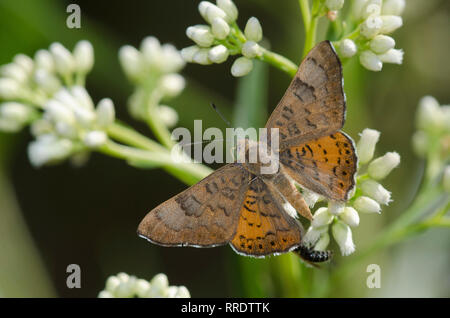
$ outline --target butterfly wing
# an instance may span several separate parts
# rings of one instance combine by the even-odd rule
[[[183,246],[212,247],[228,243],[234,235],[239,217],[240,208],[249,183],[249,173],[239,164],[228,164],[221,168],[191,187],[161,204],[147,214],[138,227],[138,235],[156,244],[166,246]]]
[[[283,207],[284,202],[278,193],[273,191],[259,178],[252,178],[252,181],[245,194],[244,200],[240,210],[240,216],[236,232],[230,244],[240,254],[251,256],[262,257],[266,255],[287,252],[295,248],[300,244],[303,230],[301,224],[294,218],[286,214]]]
[[[292,146],[284,150],[280,154],[280,161],[286,169],[287,173],[297,182],[310,190],[336,201],[344,201],[348,199],[348,195],[355,184],[355,176],[357,168],[357,159],[354,144],[350,137],[341,132],[337,132],[331,135],[319,138],[297,146]]]
[[[330,41],[323,41],[315,46],[308,54],[301,64],[298,71],[280,102],[270,117],[266,125],[267,128],[279,128],[280,136],[280,150],[293,145],[298,145],[317,138],[335,133],[343,126],[345,118],[345,96],[343,90],[342,68],[338,57]]]

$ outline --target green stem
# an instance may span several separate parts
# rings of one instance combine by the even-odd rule
[[[158,140],[166,147],[170,150],[175,144],[171,137],[171,133],[170,132],[165,125],[161,120],[155,113],[156,110],[158,106],[155,106],[150,109],[149,110],[149,115],[147,121],[147,123],[152,131],[155,135]]]
[[[288,74],[292,77],[294,77],[297,71],[298,67],[296,64],[283,56],[268,50],[264,48],[262,48],[262,55],[257,58],[260,60],[266,62],[282,70]]]
[[[314,47],[316,38],[316,33],[318,17],[314,16],[311,20],[308,30],[306,33],[305,43],[303,53],[303,57],[305,57],[310,50]]]
[[[309,6],[309,0],[299,0],[299,3],[303,20],[305,31],[305,33],[307,33],[311,22],[311,14]]]

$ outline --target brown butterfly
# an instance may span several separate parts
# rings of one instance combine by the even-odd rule
[[[266,255],[283,253],[297,249],[300,253],[306,249],[301,248],[303,232],[301,223],[286,212],[284,207],[287,201],[303,216],[311,221],[312,215],[300,192],[296,188],[294,182],[331,200],[343,202],[347,200],[349,193],[354,186],[357,160],[352,139],[339,130],[344,126],[346,106],[343,89],[342,66],[331,42],[325,41],[316,45],[304,59],[285,94],[267,122],[266,129],[279,128],[279,168],[276,173],[269,175],[259,174],[253,165],[245,163],[235,163],[227,164],[196,184],[150,211],[139,225],[138,235],[156,244],[166,246],[179,246],[212,247],[229,243],[237,253],[247,256],[261,257]]]

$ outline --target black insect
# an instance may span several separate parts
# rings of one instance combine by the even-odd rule
[[[302,244],[297,248],[292,251],[296,254],[306,262],[311,264],[325,262],[331,259],[333,254],[331,250],[324,251],[320,251],[314,250],[310,247]]]

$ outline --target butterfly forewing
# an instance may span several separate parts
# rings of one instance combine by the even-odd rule
[[[239,164],[228,164],[210,175],[198,183],[160,205],[148,213],[139,225],[138,234],[156,244],[170,246],[187,246],[210,247],[228,243],[234,235],[239,217],[240,210],[249,182],[249,173]]]
[[[292,145],[296,145],[334,133],[343,127],[345,116],[345,97],[342,85],[342,68],[339,59],[330,42],[324,41],[315,46],[308,54],[299,67],[298,71],[280,102],[270,117],[266,125],[267,128],[279,128],[280,136],[280,149],[284,149]]]
[[[263,256],[271,254],[286,252],[298,246],[301,242],[301,233],[302,229],[297,220],[287,215],[282,206],[284,202],[277,193],[272,192],[266,184],[260,178],[253,178],[251,183],[245,194],[244,200],[240,212],[240,217],[235,235],[231,243],[234,249],[239,253],[252,256]]]
[[[357,169],[357,159],[354,146],[352,140],[348,136],[341,132],[337,132],[331,135],[319,138],[297,146],[292,146],[280,153],[280,161],[286,169],[285,169],[294,180],[306,188],[333,200],[342,201],[347,200],[348,193],[353,187],[355,183],[354,177]]]

